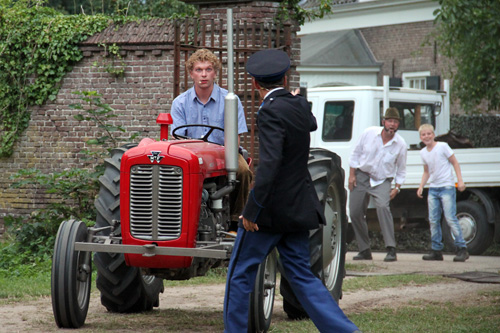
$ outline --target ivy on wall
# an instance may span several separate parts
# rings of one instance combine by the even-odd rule
[[[87,16],[83,15],[63,15],[55,10],[43,6],[43,1],[22,1],[0,0],[0,157],[9,157],[13,152],[13,146],[18,138],[28,126],[30,118],[30,106],[41,105],[48,100],[55,100],[61,81],[65,74],[71,70],[72,65],[79,61],[83,57],[78,44],[89,36],[106,28],[110,23],[110,17],[102,15]]]
[[[72,66],[83,57],[78,45],[81,41],[107,27],[111,23],[125,23],[136,18],[119,15],[65,15],[52,8],[46,6],[47,0],[0,0],[0,158],[12,156],[15,142],[28,126],[30,118],[30,107],[55,100],[62,80],[65,74],[70,71]],[[330,0],[320,0],[316,7],[308,10],[301,8],[298,0],[284,0],[281,5],[281,9],[277,16],[278,20],[296,19],[301,24],[307,19],[321,17],[331,11]],[[105,70],[114,75],[122,75],[120,65],[112,62]]]

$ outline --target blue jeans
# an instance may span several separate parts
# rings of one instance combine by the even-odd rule
[[[446,221],[454,237],[454,243],[457,248],[465,248],[466,244],[456,216],[456,191],[454,187],[450,186],[445,186],[447,187],[430,188],[428,194],[428,200],[429,218],[431,234],[432,250],[441,251],[443,248],[441,223],[441,216],[443,212]]]

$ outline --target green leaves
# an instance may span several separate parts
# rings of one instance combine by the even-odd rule
[[[95,91],[78,91],[72,93],[79,95],[81,102],[70,105],[72,109],[82,111],[73,117],[79,121],[88,121],[90,126],[95,125],[98,129],[96,137],[87,141],[86,145],[94,145],[91,149],[82,151],[79,160],[82,166],[81,168],[69,168],[59,172],[45,173],[35,168],[20,170],[10,178],[14,180],[11,187],[27,191],[44,192],[47,198],[47,206],[34,212],[28,217],[15,217],[9,216],[5,218],[8,234],[15,238],[15,250],[9,251],[10,254],[15,254],[24,258],[20,263],[30,262],[35,258],[47,253],[51,253],[58,227],[62,221],[71,218],[84,221],[89,225],[94,223],[96,216],[94,201],[99,189],[99,178],[103,173],[105,164],[95,164],[109,155],[109,150],[118,145],[115,135],[117,131],[124,132],[122,127],[109,121],[117,116],[111,107],[101,101],[101,95]],[[8,256],[7,252],[3,253],[0,247],[0,256]]]
[[[111,18],[102,15],[90,16],[81,15],[65,16],[53,9],[42,6],[44,1],[9,1],[5,0],[0,3],[0,138],[0,157],[6,157],[12,155],[14,142],[27,127],[30,119],[29,107],[35,105],[41,105],[48,100],[55,100],[59,89],[59,84],[63,77],[82,56],[77,44],[87,37],[107,27]]]
[[[453,61],[454,68],[451,73],[453,78],[452,92],[454,96],[459,99],[463,108],[470,112],[481,103],[485,102],[488,110],[498,109],[500,105],[500,66],[498,62],[500,51],[500,43],[498,37],[500,33],[500,2],[487,0],[440,0],[441,9],[435,10],[437,27],[436,39],[442,53]]]
[[[327,14],[332,12],[331,4],[332,0],[319,0],[315,8],[305,9],[299,5],[300,0],[285,0],[281,2],[280,9],[277,14],[277,21],[284,22],[288,20],[293,19],[297,21],[298,25],[303,25],[306,20],[312,20],[315,18],[323,18]]]

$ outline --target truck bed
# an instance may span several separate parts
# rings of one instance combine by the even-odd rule
[[[453,150],[460,165],[463,178],[466,186],[471,188],[476,187],[500,187],[500,148],[455,148]],[[401,189],[412,188],[418,188],[420,183],[423,172],[423,164],[421,159],[419,150],[409,150],[407,157],[407,174],[405,183]]]

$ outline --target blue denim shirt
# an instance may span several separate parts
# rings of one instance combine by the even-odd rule
[[[174,99],[171,110],[171,115],[173,119],[173,123],[171,127],[171,133],[177,127],[188,124],[202,124],[215,126],[224,128],[224,115],[225,97],[229,92],[215,84],[212,93],[207,103],[203,104],[196,95],[194,86]],[[208,132],[209,128],[199,127],[190,127],[175,133],[193,138],[200,138]],[[238,134],[246,133],[248,131],[245,116],[241,102],[238,97]],[[224,145],[224,134],[222,131],[214,130],[208,139],[208,141]]]

